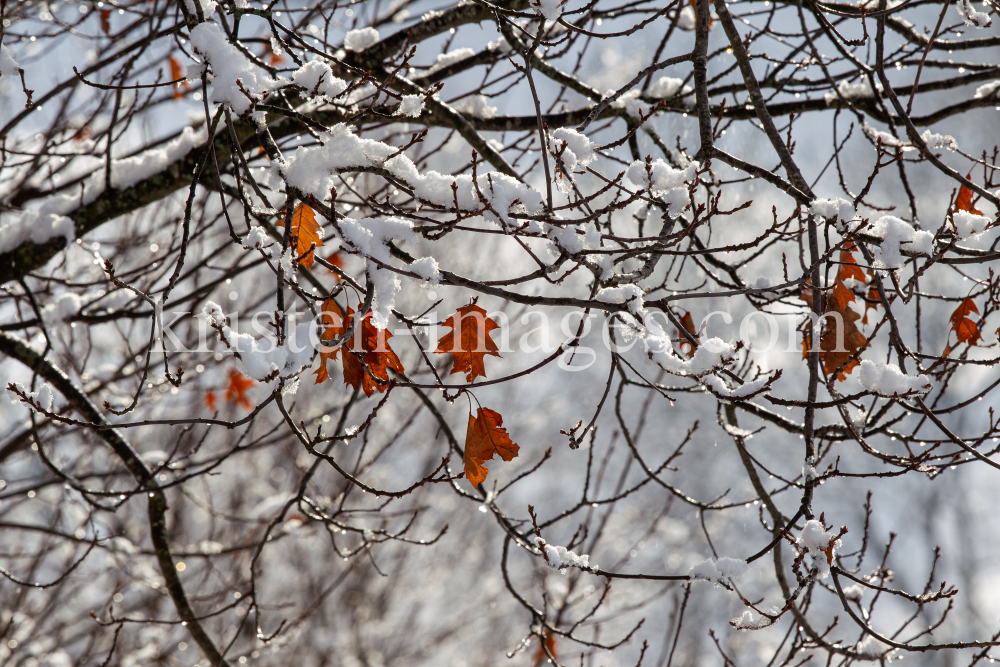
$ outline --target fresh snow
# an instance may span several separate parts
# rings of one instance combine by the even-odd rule
[[[203,313],[211,325],[221,328],[221,335],[228,345],[228,349],[239,354],[239,366],[244,374],[258,381],[280,377],[291,377],[312,364],[314,349],[310,342],[311,322],[300,323],[290,331],[286,345],[278,346],[272,341],[266,339],[262,342],[249,334],[241,334],[228,326],[222,309],[217,303],[210,301],[204,305]]]
[[[749,571],[749,564],[744,560],[727,557],[722,557],[715,561],[710,558],[692,567],[687,575],[692,579],[708,581],[720,586],[725,585],[729,579],[738,580]]]
[[[993,24],[988,12],[980,12],[974,9],[972,0],[959,0],[956,3],[956,10],[965,23],[967,25],[979,28],[987,28]]]
[[[436,63],[426,71],[425,76],[432,74],[451,65],[476,55],[474,50],[466,47],[453,50],[446,53],[440,54],[437,57]]]
[[[693,88],[684,84],[683,80],[678,78],[666,76],[662,76],[652,83],[648,91],[649,97],[660,99],[667,99],[672,98],[680,94],[682,103],[685,107],[693,107],[695,103],[694,92]]]
[[[344,49],[357,52],[362,51],[377,43],[381,37],[375,28],[369,27],[359,29],[351,30],[346,34],[344,41]]]
[[[989,218],[966,211],[956,211],[953,216],[958,238],[962,240],[976,237],[985,231],[987,227],[991,222]]]
[[[590,565],[590,556],[586,554],[578,555],[562,546],[548,544],[545,540],[537,536],[531,536],[529,539],[538,549],[544,553],[546,563],[551,567],[555,569],[563,569],[571,566],[586,570],[593,569],[597,569],[597,565]]]
[[[454,110],[479,119],[490,119],[496,116],[498,108],[490,105],[487,96],[480,94],[466,97],[459,101],[451,105]]]
[[[932,384],[928,377],[924,375],[910,376],[903,373],[897,365],[864,360],[860,363],[860,370],[858,378],[861,385],[866,390],[883,397],[897,397],[912,393],[923,394],[931,390]]]
[[[196,51],[207,59],[215,76],[212,82],[211,101],[218,104],[226,104],[239,116],[245,113],[251,108],[251,103],[244,91],[256,98],[260,98],[279,87],[280,83],[254,64],[234,46],[228,42],[221,28],[215,23],[208,22],[197,25],[190,33],[192,45]]]
[[[596,157],[595,146],[587,136],[569,128],[558,128],[550,133],[548,148],[553,155],[561,153],[561,159],[568,172],[574,171],[576,167],[584,167],[591,163]],[[562,149],[565,142],[566,148]]]
[[[836,534],[827,532],[820,521],[814,519],[807,521],[800,534],[798,544],[805,552],[811,555],[814,567],[818,569],[819,575],[825,579],[829,574],[830,561],[828,558],[827,551],[831,554],[830,558],[841,545],[841,541],[837,539]]]
[[[975,98],[980,99],[987,98],[995,94],[1000,88],[1000,80],[996,80],[982,85],[977,88],[975,92]]]
[[[817,199],[813,201],[810,207],[809,212],[814,215],[824,218],[834,218],[842,222],[847,222],[851,220],[855,217],[856,213],[854,206],[849,202],[841,198],[834,199]]]
[[[397,116],[419,117],[424,109],[424,98],[420,95],[411,94],[403,96],[399,105],[393,114]]]
[[[292,74],[292,80],[295,84],[304,88],[312,94],[321,94],[331,99],[336,97],[345,91],[348,85],[345,81],[335,76],[329,65],[316,59],[305,64]]]
[[[0,44],[0,75],[18,76],[19,72],[19,66],[10,49],[5,45]]]
[[[904,260],[902,253],[904,243],[906,251],[927,255],[931,255],[933,251],[933,239],[934,235],[930,232],[917,230],[908,223],[894,216],[884,216],[875,222],[869,231],[871,235],[881,239],[881,243],[874,248],[874,260],[873,267],[877,269],[889,269],[893,270],[902,268]]]
[[[532,8],[546,19],[550,21],[557,21],[561,16],[566,0],[530,0],[530,4]]]

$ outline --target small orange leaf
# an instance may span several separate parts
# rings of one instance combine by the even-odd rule
[[[320,328],[320,340],[325,342],[334,340],[342,335],[346,330],[347,324],[339,306],[333,298],[325,300],[322,306]],[[314,372],[316,376],[315,385],[324,382],[328,379],[327,364],[328,359],[336,359],[339,350],[325,345],[320,346],[320,365]]]
[[[317,384],[323,382],[328,378],[325,362],[329,359],[336,359],[341,352],[345,384],[364,391],[367,396],[386,391],[390,378],[388,372],[389,368],[400,374],[405,372],[403,365],[387,341],[393,335],[387,330],[376,329],[371,323],[369,315],[365,315],[355,327],[354,335],[339,348],[332,350],[321,348],[319,368],[315,371]],[[331,298],[323,304],[323,317],[325,328],[319,337],[324,341],[334,340],[344,334],[355,314],[349,306],[345,319],[336,303]]]
[[[972,346],[977,345],[980,338],[977,324],[969,316],[973,313],[979,314],[979,310],[971,298],[965,298],[959,305],[949,318],[952,325],[951,330],[955,332],[957,337],[957,343],[965,342]]]
[[[982,212],[972,205],[973,192],[964,185],[963,184],[960,188],[955,200],[954,206],[955,210],[965,211],[977,215],[982,215]]]
[[[689,4],[693,10],[695,17],[696,22],[697,20],[697,12],[698,14],[697,0],[689,0]],[[714,22],[714,20],[710,13],[708,25],[710,30]]]
[[[292,216],[291,233],[292,238],[296,240],[296,248],[300,263],[307,268],[311,268],[314,262],[314,248],[322,247],[324,243],[322,239],[322,231],[316,220],[314,209],[301,202],[295,209]],[[279,226],[283,226],[282,222]]]
[[[168,59],[170,70],[171,81],[176,81],[183,78],[183,72],[180,63],[171,54]],[[186,92],[190,91],[190,84],[186,81],[182,81],[174,85],[174,91],[173,95],[174,99],[179,99],[184,97]]]
[[[549,654],[553,658],[557,658],[556,643],[556,637],[547,628],[544,632],[544,644],[540,641],[534,657],[534,667],[539,667],[545,662]]]
[[[284,62],[284,58],[279,54],[275,53],[272,48],[270,41],[264,43],[264,52],[263,57],[272,65],[277,65]]]
[[[343,269],[344,262],[343,261],[343,255],[340,251],[336,251],[326,259],[328,263],[340,269]],[[341,282],[341,277],[337,273],[327,268],[327,272],[334,276],[335,282]]]
[[[469,414],[466,444],[464,454],[465,476],[475,488],[485,480],[489,471],[482,464],[497,455],[505,461],[510,461],[518,455],[519,448],[517,444],[513,443],[506,429],[502,428],[502,416],[493,410],[479,407],[476,418]]]
[[[229,373],[225,399],[235,405],[239,405],[251,411],[253,407],[253,403],[247,395],[247,391],[257,383],[253,380],[232,369],[230,369]]]
[[[109,35],[111,28],[110,24],[110,20],[111,10],[100,10],[100,24],[102,32],[106,35]]]
[[[685,311],[684,315],[679,319],[685,331],[690,334],[693,338],[697,338],[697,331],[694,324],[692,316],[690,312]],[[689,342],[686,337],[683,336],[682,332],[678,331],[678,336],[681,340],[680,346],[690,359],[694,356],[696,347]]]
[[[476,377],[486,377],[484,361],[485,355],[501,357],[497,345],[491,340],[490,333],[494,330],[500,328],[498,323],[486,316],[486,311],[473,303],[458,309],[443,325],[453,330],[440,338],[435,353],[451,353],[453,358],[453,367],[450,374],[466,372],[467,382],[472,383]]]
[[[210,411],[215,412],[217,409],[217,398],[214,392],[210,390],[206,392],[204,400],[206,406]]]

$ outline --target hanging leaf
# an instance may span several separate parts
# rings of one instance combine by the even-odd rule
[[[314,262],[314,249],[324,245],[322,229],[316,220],[314,209],[303,203],[299,203],[293,212],[291,227],[291,236],[295,243],[300,264],[310,269]],[[284,227],[283,222],[279,226]]]
[[[216,395],[214,391],[208,390],[205,395],[204,400],[206,406],[210,411],[215,412],[217,409],[217,399]]]
[[[689,4],[693,11],[694,12],[695,22],[697,25],[697,15],[698,11],[697,0],[689,0]],[[709,17],[708,24],[709,30],[713,26],[714,20],[710,12]]]
[[[325,259],[328,263],[340,269],[343,269],[344,263],[343,258],[343,254],[341,251],[337,251]],[[341,277],[336,272],[330,269],[326,269],[329,274],[333,275],[335,282],[341,282]]]
[[[111,10],[100,10],[100,26],[102,31],[105,35],[109,35],[111,28],[110,24],[110,20]]]
[[[979,310],[971,298],[965,298],[955,310],[950,317],[950,321],[952,325],[951,330],[955,332],[957,337],[957,343],[967,343],[972,346],[977,345],[980,339],[980,335],[976,322],[969,317],[973,313],[979,314]]]
[[[247,395],[248,390],[256,384],[256,382],[233,369],[229,371],[225,400],[230,402],[235,405],[244,407],[248,410],[252,410],[254,404]]]
[[[847,244],[840,252],[840,266],[833,284],[828,295],[821,294],[821,306],[825,314],[839,315],[839,319],[842,325],[838,326],[836,317],[823,317],[819,345],[824,371],[828,374],[837,373],[837,380],[841,382],[860,364],[860,360],[856,355],[868,341],[858,326],[861,316],[849,306],[857,300],[855,293],[844,284],[847,279],[854,279],[864,284],[866,276],[854,259],[852,251],[856,247],[852,244]],[[815,296],[812,287],[808,284],[800,297],[812,306],[812,300]],[[810,353],[810,336],[807,331],[803,343],[803,359]]]
[[[695,327],[691,313],[686,310],[680,320],[681,324],[686,332],[697,340],[697,331]],[[690,343],[680,330],[678,330],[678,336],[681,340],[680,347],[683,352],[690,358],[694,357],[696,347]]]
[[[486,377],[484,359],[486,355],[501,357],[497,347],[490,337],[492,331],[499,328],[499,324],[489,317],[484,309],[473,303],[458,309],[443,325],[453,330],[440,338],[435,353],[452,353],[453,363],[451,374],[464,372],[469,383],[473,382],[476,377]]]
[[[547,661],[549,654],[553,658],[557,658],[556,643],[556,637],[547,628],[544,632],[544,642],[540,641],[534,656],[534,667],[539,667]]]
[[[484,482],[489,471],[482,464],[497,455],[505,461],[510,461],[518,455],[519,447],[511,439],[506,430],[502,426],[502,418],[500,414],[492,410],[480,407],[475,418],[470,413],[464,455],[465,476],[474,487]]]
[[[183,78],[183,71],[179,61],[171,55],[168,58],[171,80],[176,81]],[[174,85],[173,99],[180,99],[184,97],[186,93],[190,91],[190,84],[186,81],[182,81]]]
[[[347,327],[347,323],[339,306],[333,298],[325,300],[321,308],[320,339],[322,343],[334,340],[343,335]],[[315,385],[324,382],[328,379],[327,360],[336,359],[339,350],[322,344],[319,351],[320,365],[314,372],[316,376]]]
[[[955,200],[954,207],[955,211],[965,211],[977,215],[982,215],[982,212],[972,205],[973,196],[973,192],[964,185],[963,184],[960,188]]]

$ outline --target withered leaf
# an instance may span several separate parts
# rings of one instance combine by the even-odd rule
[[[473,303],[458,309],[443,325],[453,330],[440,338],[435,353],[452,353],[453,361],[452,374],[464,372],[469,383],[473,382],[476,377],[486,377],[484,362],[484,355],[501,357],[497,346],[490,337],[490,333],[500,327],[494,320],[488,317],[484,309]]]
[[[506,429],[502,427],[502,415],[492,410],[480,407],[475,418],[470,413],[464,455],[465,476],[474,487],[484,482],[489,471],[482,464],[497,455],[505,461],[510,461],[518,455],[519,448],[517,444],[513,443]]]

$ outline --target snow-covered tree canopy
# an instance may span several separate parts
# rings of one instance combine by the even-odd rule
[[[296,2],[291,0],[0,0],[0,376],[11,400],[0,404],[0,665],[570,665],[835,664],[907,658],[921,664],[973,664],[1000,656],[997,548],[1000,322],[999,234],[1000,6],[996,1],[569,0]]]

